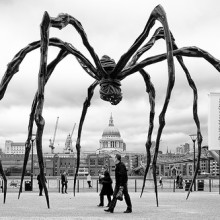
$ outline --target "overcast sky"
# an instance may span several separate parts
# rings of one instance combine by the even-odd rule
[[[55,17],[60,13],[68,13],[80,21],[84,28],[90,43],[99,57],[106,54],[118,61],[122,54],[126,52],[142,31],[153,8],[160,4],[164,7],[168,19],[169,27],[175,38],[178,47],[197,46],[207,51],[220,60],[220,17],[219,13],[220,7],[220,0],[189,0],[181,1],[171,0],[167,1],[145,0],[65,0],[61,1],[57,0],[0,0],[0,16],[1,24],[0,47],[0,78],[4,75],[7,65],[18,51],[30,43],[40,39],[40,24],[45,10],[51,17]],[[115,126],[119,129],[128,151],[144,152],[148,129],[149,103],[142,77],[136,73],[122,81],[123,100],[117,106],[113,106],[99,98],[99,85],[96,89],[93,100],[87,114],[83,129],[81,142],[82,150],[95,151],[99,146],[99,141],[103,131],[108,125],[109,117],[112,112]],[[49,152],[49,139],[53,137],[57,116],[59,120],[55,144],[55,152],[62,152],[67,135],[71,132],[75,122],[76,128],[73,135],[73,140],[76,140],[77,131],[83,104],[86,97],[88,87],[94,80],[79,65],[75,58],[70,55],[58,65],[45,88],[45,102],[43,112],[43,116],[46,121],[43,138],[44,152]],[[29,116],[34,95],[37,90],[37,77],[39,69],[39,63],[40,53],[38,49],[27,55],[21,65],[19,71],[10,82],[4,98],[0,101],[0,148],[5,149],[5,140],[11,140],[15,142],[25,142],[27,137]],[[161,150],[166,151],[167,147],[174,152],[175,147],[191,141],[189,135],[197,131],[192,116],[192,91],[188,85],[185,75],[175,59],[176,79],[166,117],[166,125],[162,135]],[[208,103],[208,92],[220,92],[220,73],[204,59],[196,58],[184,58],[185,63],[189,70],[197,86],[199,95],[199,114],[203,138],[203,145],[207,145]],[[147,67],[146,69],[150,74],[156,89],[156,115],[153,139],[155,141],[158,127],[158,116],[163,105],[167,86],[168,75],[167,70],[167,62],[165,61]],[[78,34],[71,25],[62,30],[50,29],[50,37],[56,37],[73,45],[85,55],[92,62],[90,55],[84,47]],[[164,53],[166,49],[164,40],[160,40],[144,57],[148,57],[157,54]],[[49,61],[55,57],[58,50],[51,47],[49,51]],[[162,26],[157,22],[150,33],[151,37],[156,27]]]

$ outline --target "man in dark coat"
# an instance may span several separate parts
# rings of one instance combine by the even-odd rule
[[[39,188],[39,196],[43,196],[42,192],[43,190],[43,184],[41,182],[40,175],[39,173],[37,177]],[[45,177],[45,182],[47,182],[46,179]]]
[[[121,195],[123,193],[127,207],[126,211],[123,213],[131,213],[132,211],[132,206],[129,194],[128,193],[127,183],[128,179],[126,166],[125,166],[123,162],[121,162],[121,155],[117,154],[116,153],[115,160],[116,167],[115,170],[115,178],[116,184],[115,182],[115,187],[113,195],[113,198],[108,209],[104,210],[107,212],[109,212],[113,213],[116,205],[117,199],[122,200]]]
[[[179,175],[177,175],[176,182],[176,188],[179,188]]]
[[[62,175],[61,173],[61,179],[62,189],[62,193],[64,193],[64,186],[65,188],[65,192],[67,195],[67,182],[68,184],[67,175],[65,171],[64,171]]]

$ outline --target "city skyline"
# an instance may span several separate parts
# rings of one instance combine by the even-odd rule
[[[29,1],[25,0],[17,1],[0,1],[0,18],[2,22],[2,33],[0,37],[1,56],[0,77],[3,76],[8,64],[17,52],[32,42],[40,39],[40,25],[44,11],[48,11],[50,16],[55,17],[60,13],[67,13],[73,16],[81,22],[91,44],[99,57],[106,54],[114,58],[116,62],[130,47],[142,31],[154,7],[159,3],[163,6],[167,15],[169,27],[179,47],[192,46],[197,46],[207,51],[215,57],[220,60],[220,52],[218,44],[220,17],[218,10],[220,3],[216,0],[209,2],[202,0],[178,2],[174,1],[147,1],[141,0],[137,3],[131,0],[126,1],[126,5],[121,2],[114,0],[107,4],[100,0],[89,1],[85,0],[68,0],[61,4],[58,0],[38,1]],[[115,126],[119,129],[128,151],[145,152],[145,143],[147,138],[149,111],[149,103],[143,79],[137,73],[122,81],[123,100],[117,106],[113,106],[109,103],[102,101],[99,96],[99,88],[96,88],[95,93],[84,122],[81,141],[82,150],[88,151],[97,149],[103,131],[108,125],[109,117],[112,112]],[[55,143],[55,153],[64,148],[66,137],[70,134],[75,122],[76,126],[72,139],[76,141],[79,122],[84,100],[87,94],[87,89],[94,80],[82,69],[73,56],[69,56],[60,63],[55,70],[45,89],[45,104],[43,112],[45,123],[43,142],[45,152],[50,152],[49,141],[53,136],[57,117],[59,117]],[[20,66],[19,72],[13,77],[3,98],[0,103],[1,108],[0,115],[0,147],[4,149],[5,140],[11,140],[15,142],[25,142],[27,137],[28,122],[32,101],[37,90],[37,77],[39,69],[40,52],[37,50],[28,54]],[[188,143],[192,146],[189,134],[196,133],[196,127],[193,121],[192,110],[193,97],[192,92],[179,65],[175,59],[176,80],[166,115],[166,124],[163,131],[160,150],[166,152],[167,146],[173,151],[178,146]],[[197,85],[199,98],[198,110],[203,138],[202,146],[208,144],[207,132],[208,116],[208,93],[213,92],[220,92],[219,85],[220,79],[219,74],[215,68],[203,59],[189,58],[184,57],[184,61]],[[150,74],[156,89],[156,106],[155,127],[151,141],[155,141],[158,127],[158,116],[162,108],[167,87],[168,74],[166,61],[146,67],[146,71]],[[77,32],[70,26],[62,30],[50,29],[50,36],[59,38],[64,41],[71,43],[91,61],[93,61],[85,49]],[[143,57],[147,57],[165,52],[165,42],[161,40]],[[52,60],[58,51],[50,47],[48,59]],[[154,29],[150,33],[145,43],[149,40],[157,27],[162,26],[157,21]]]

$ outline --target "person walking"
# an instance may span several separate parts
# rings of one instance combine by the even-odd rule
[[[110,205],[111,199],[111,195],[113,195],[112,180],[109,173],[107,169],[104,172],[104,176],[101,180],[101,184],[103,185],[102,189],[100,193],[100,205],[99,203],[98,207],[103,207],[104,205],[104,195],[106,195],[108,200],[108,204],[107,207],[111,206]]]
[[[123,212],[126,213],[131,213],[132,211],[132,206],[130,197],[128,192],[127,183],[128,180],[127,171],[125,164],[122,162],[121,161],[121,155],[117,154],[115,156],[115,162],[116,166],[115,171],[115,186],[113,194],[113,198],[109,206],[109,208],[104,210],[104,211],[108,212],[113,213],[117,202],[117,198],[118,200],[122,200],[122,193],[124,196],[127,207],[126,211]]]
[[[61,178],[62,190],[62,194],[64,194],[64,189],[65,187],[65,192],[67,195],[67,185],[68,181],[67,178],[67,174],[64,170],[63,174],[61,174]]]
[[[179,180],[180,178],[179,173],[176,178],[176,188],[179,188]]]
[[[98,177],[99,189],[101,193],[101,191],[103,186],[101,182],[103,181],[101,181],[104,176],[103,169],[102,167],[102,171],[98,170]]]
[[[92,188],[91,181],[91,177],[90,172],[87,176],[87,181],[89,189],[90,188]]]
[[[40,172],[37,177],[39,188],[39,196],[43,196],[42,192],[43,190],[43,185],[41,181],[40,174]],[[46,179],[45,177],[45,182],[47,182]]]
[[[179,189],[183,189],[183,178],[180,172],[179,179]]]
[[[159,185],[162,189],[163,187],[163,178],[161,174],[159,178],[159,184],[161,185]]]

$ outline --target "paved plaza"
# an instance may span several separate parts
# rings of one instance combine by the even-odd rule
[[[140,193],[130,193],[133,206],[133,212],[129,214],[124,214],[123,212],[126,208],[125,202],[118,201],[114,213],[108,213],[104,212],[105,208],[96,207],[99,202],[99,194],[94,192],[81,193],[77,193],[74,198],[73,193],[69,192],[68,194],[52,193],[49,194],[51,207],[48,210],[47,206],[45,196],[39,197],[36,192],[24,192],[18,201],[18,193],[8,193],[6,204],[0,203],[0,219],[78,219],[154,219],[207,219],[220,219],[220,196],[218,192],[195,192],[191,193],[189,199],[186,201],[186,192],[159,192],[159,207],[156,207],[155,196],[154,192],[145,192],[140,199]],[[1,192],[0,198],[3,202],[3,195]],[[105,198],[105,202],[107,203],[107,198]]]

